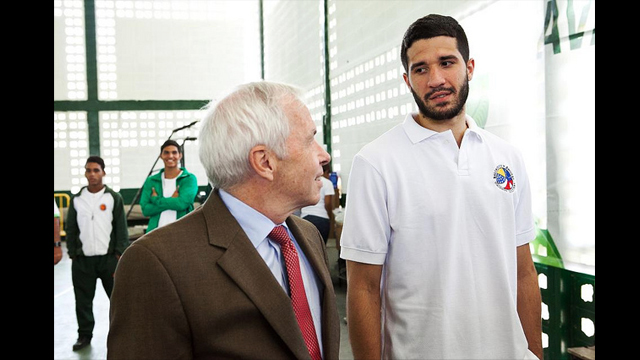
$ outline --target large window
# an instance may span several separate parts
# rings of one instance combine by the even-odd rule
[[[58,189],[70,190],[76,193],[86,181],[84,177],[84,166],[86,158],[89,156],[88,145],[88,136],[86,112],[71,111],[69,112],[54,112],[54,191],[57,183]]]
[[[84,11],[84,5],[82,0],[64,1],[54,1],[54,100],[87,100],[86,61]]]
[[[240,83],[260,79],[260,55],[258,1],[116,1],[95,1],[96,36],[99,96],[99,100],[131,99],[135,100],[146,99],[170,100],[183,99],[204,99],[211,98]]]
[[[184,150],[183,155],[186,168],[197,177],[200,184],[206,184],[206,175],[199,161],[196,140],[198,134],[196,126],[173,133],[173,130],[180,128],[200,119],[202,112],[198,110],[183,110],[179,111],[108,111],[100,112],[100,140],[102,157],[111,169],[108,173],[113,174],[110,184],[124,188],[138,188],[142,186],[147,175],[160,153],[160,146],[170,137],[182,145]],[[158,159],[154,171],[163,168],[163,161]]]
[[[54,161],[55,165],[54,190],[76,192],[87,182],[80,172],[88,155],[99,155],[104,158],[107,169],[106,183],[116,189],[135,189],[141,186],[160,151],[160,144],[172,134],[172,130],[199,120],[202,107],[210,100],[214,101],[238,84],[261,79],[259,0],[234,1],[180,0],[175,1],[117,0],[63,0],[54,2]],[[173,134],[172,139],[184,144],[186,167],[197,176],[199,186],[207,185],[207,180],[197,154],[199,123],[188,129]],[[163,166],[160,160],[156,170]]]

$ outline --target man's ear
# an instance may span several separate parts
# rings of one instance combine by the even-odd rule
[[[468,81],[470,81],[472,80],[475,68],[475,60],[472,58],[471,57],[467,63],[467,73]]]
[[[410,79],[407,73],[403,73],[403,77],[404,81],[407,86],[409,91],[413,90],[412,89],[410,81]]]
[[[274,172],[276,164],[275,160],[275,154],[270,151],[265,145],[256,145],[250,150],[249,155],[249,161],[251,168],[255,171],[257,175],[268,180],[273,181],[274,177]]]

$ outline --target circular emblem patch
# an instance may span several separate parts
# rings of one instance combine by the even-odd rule
[[[495,168],[493,177],[495,182],[496,186],[502,190],[509,192],[514,192],[516,184],[515,181],[515,177],[513,173],[508,166],[503,165],[499,165]]]
[[[107,207],[106,206],[105,204],[101,204],[100,206],[100,210],[105,211]]]

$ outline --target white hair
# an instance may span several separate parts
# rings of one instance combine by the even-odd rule
[[[290,132],[289,122],[284,108],[293,101],[302,101],[302,90],[292,85],[263,81],[241,85],[215,105],[213,100],[204,107],[205,113],[198,138],[200,143],[199,156],[208,178],[213,187],[227,189],[242,182],[251,172],[249,161],[249,152],[255,145],[265,145],[280,158],[286,157],[286,140]]]

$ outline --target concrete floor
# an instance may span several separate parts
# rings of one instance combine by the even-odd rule
[[[67,257],[66,245],[63,241],[63,259],[54,268],[54,359],[106,359],[106,341],[108,330],[108,324],[109,300],[101,284],[97,284],[96,294],[94,300],[94,315],[96,322],[93,338],[90,346],[78,351],[72,351],[72,345],[77,341],[77,324],[75,314],[75,300],[71,277],[71,260]],[[338,282],[337,267],[338,252],[335,246],[335,239],[329,239],[327,247],[331,270],[337,297],[337,305],[341,322],[341,336],[340,359],[349,360],[353,358],[347,332],[346,324],[344,320],[345,314],[345,302],[346,286],[344,282]]]

